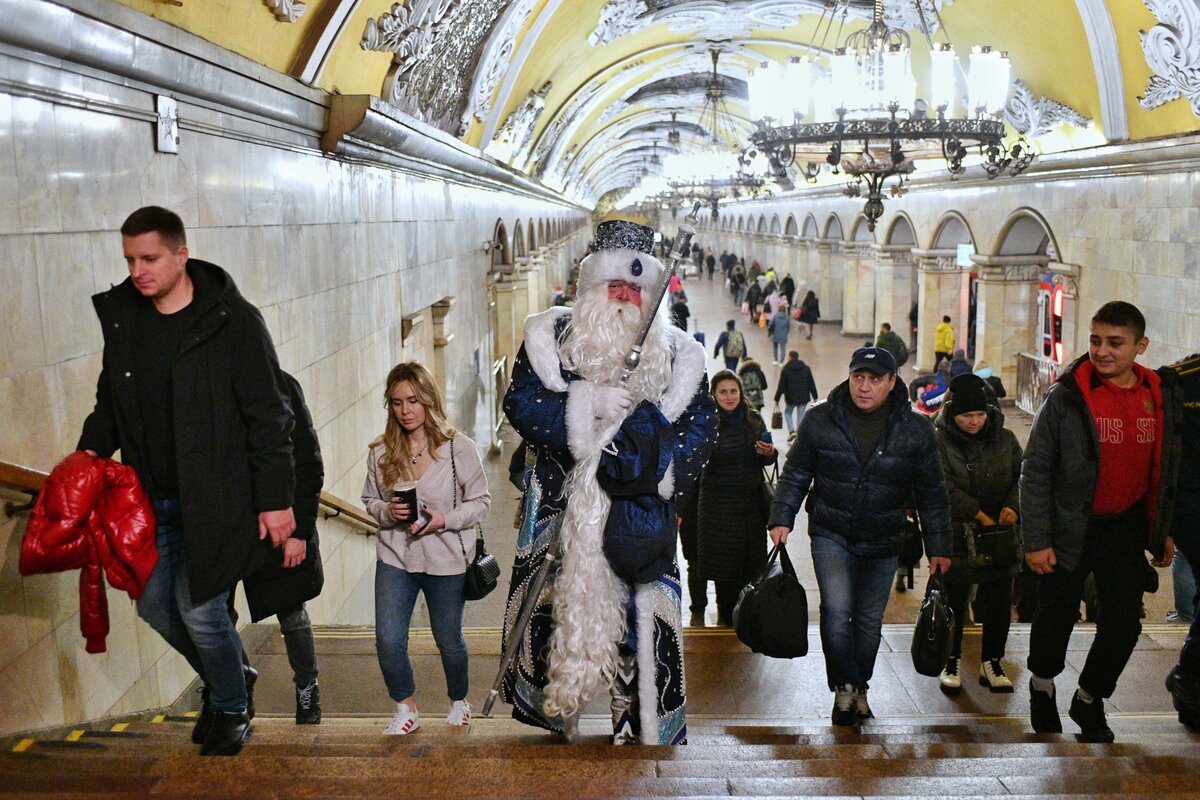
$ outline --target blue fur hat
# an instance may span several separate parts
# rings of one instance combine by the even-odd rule
[[[597,228],[594,244],[596,250],[581,261],[576,293],[580,294],[597,285],[615,280],[622,280],[639,286],[645,294],[660,283],[664,272],[663,264],[651,254],[654,232],[651,228],[626,220],[611,220],[600,224]]]

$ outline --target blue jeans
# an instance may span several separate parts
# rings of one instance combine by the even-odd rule
[[[774,360],[780,363],[784,363],[787,353],[787,340],[781,341],[772,339],[772,350]],[[779,313],[786,313],[784,312],[776,312]]]
[[[829,689],[849,684],[858,689],[868,689],[880,643],[883,619],[896,567],[896,556],[870,557],[855,555],[840,542],[826,536],[814,535],[811,539],[811,548],[820,596],[820,633],[825,659]]]
[[[177,651],[182,654],[210,691],[209,701],[213,711],[240,712],[247,708],[246,686],[242,666],[242,644],[226,608],[228,589],[198,605],[192,602],[188,582],[180,506],[177,500],[154,501],[157,524],[158,560],[137,603],[138,614]]]
[[[1184,551],[1177,546],[1172,569],[1174,600],[1175,608],[1181,619],[1188,622],[1193,622],[1196,610],[1197,583],[1193,576],[1192,566]]]
[[[441,657],[449,698],[454,701],[465,699],[468,692],[468,651],[462,632],[462,625],[465,602],[463,598],[464,574],[442,576],[408,572],[382,562],[377,562],[375,580],[376,647],[379,663],[391,698],[399,703],[415,694],[416,688],[408,652],[409,628],[418,593],[424,591],[433,635]]]
[[[809,403],[801,404],[785,404],[784,419],[787,429],[790,432],[797,430]]]

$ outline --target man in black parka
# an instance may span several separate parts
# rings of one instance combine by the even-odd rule
[[[184,656],[204,681],[206,706],[192,734],[203,755],[237,754],[250,734],[246,682],[252,674],[243,672],[239,636],[225,608],[230,587],[265,563],[261,538],[279,546],[294,532],[294,479],[290,437],[294,420],[279,379],[280,369],[272,342],[259,311],[242,297],[229,275],[218,266],[189,258],[182,219],[167,209],[151,206],[134,211],[120,229],[130,278],[93,298],[105,342],[94,410],[85,421],[78,448],[108,457],[120,449],[123,461],[135,469],[153,501],[157,520],[158,562],[138,603],[138,614]]]
[[[891,354],[880,347],[861,347],[853,353],[848,380],[836,387],[825,402],[816,404],[804,415],[780,477],[769,515],[770,537],[776,543],[785,542],[807,497],[809,533],[820,598],[820,630],[829,688],[836,694],[831,718],[835,725],[850,725],[873,715],[866,696],[881,638],[882,623],[906,523],[906,509],[915,507],[920,516],[931,573],[950,568],[949,506],[934,429],[927,417],[913,410]]]

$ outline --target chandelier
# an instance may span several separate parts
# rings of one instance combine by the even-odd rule
[[[976,148],[987,177],[1019,174],[1031,164],[1034,154],[1023,138],[1007,147],[1001,115],[1009,93],[1010,65],[1007,54],[984,47],[972,47],[968,70],[962,70],[950,41],[934,44],[926,14],[932,14],[945,32],[935,3],[913,0],[928,47],[931,66],[928,100],[919,98],[911,66],[911,42],[908,33],[885,24],[883,0],[874,0],[871,24],[848,35],[828,58],[827,68],[819,64],[817,39],[824,27],[822,47],[832,29],[839,10],[843,25],[848,14],[850,0],[829,1],[803,55],[782,64],[768,62],[755,75],[750,94],[752,116],[759,120],[747,153],[762,152],[777,178],[793,166],[808,182],[815,182],[823,160],[835,175],[847,175],[846,195],[866,198],[864,214],[871,232],[882,214],[885,181],[895,179],[888,192],[894,197],[903,196],[916,159],[941,157],[952,179],[965,171],[970,148]],[[958,72],[963,71],[967,93],[958,116]]]

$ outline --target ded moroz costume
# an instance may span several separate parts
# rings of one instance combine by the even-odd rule
[[[597,690],[610,688],[615,743],[680,744],[686,740],[679,575],[675,562],[676,538],[675,496],[691,486],[711,451],[716,409],[706,389],[705,352],[693,338],[667,322],[667,308],[653,308],[654,291],[664,278],[664,265],[651,255],[652,229],[619,220],[598,226],[594,252],[581,263],[577,303],[572,309],[554,308],[529,316],[503,408],[527,446],[524,474],[524,504],[505,624],[506,648],[522,606],[553,541],[558,550],[511,669],[503,677],[503,695],[518,720],[571,736],[579,713]],[[636,339],[643,313],[655,314],[637,368],[621,386],[623,355]]]

